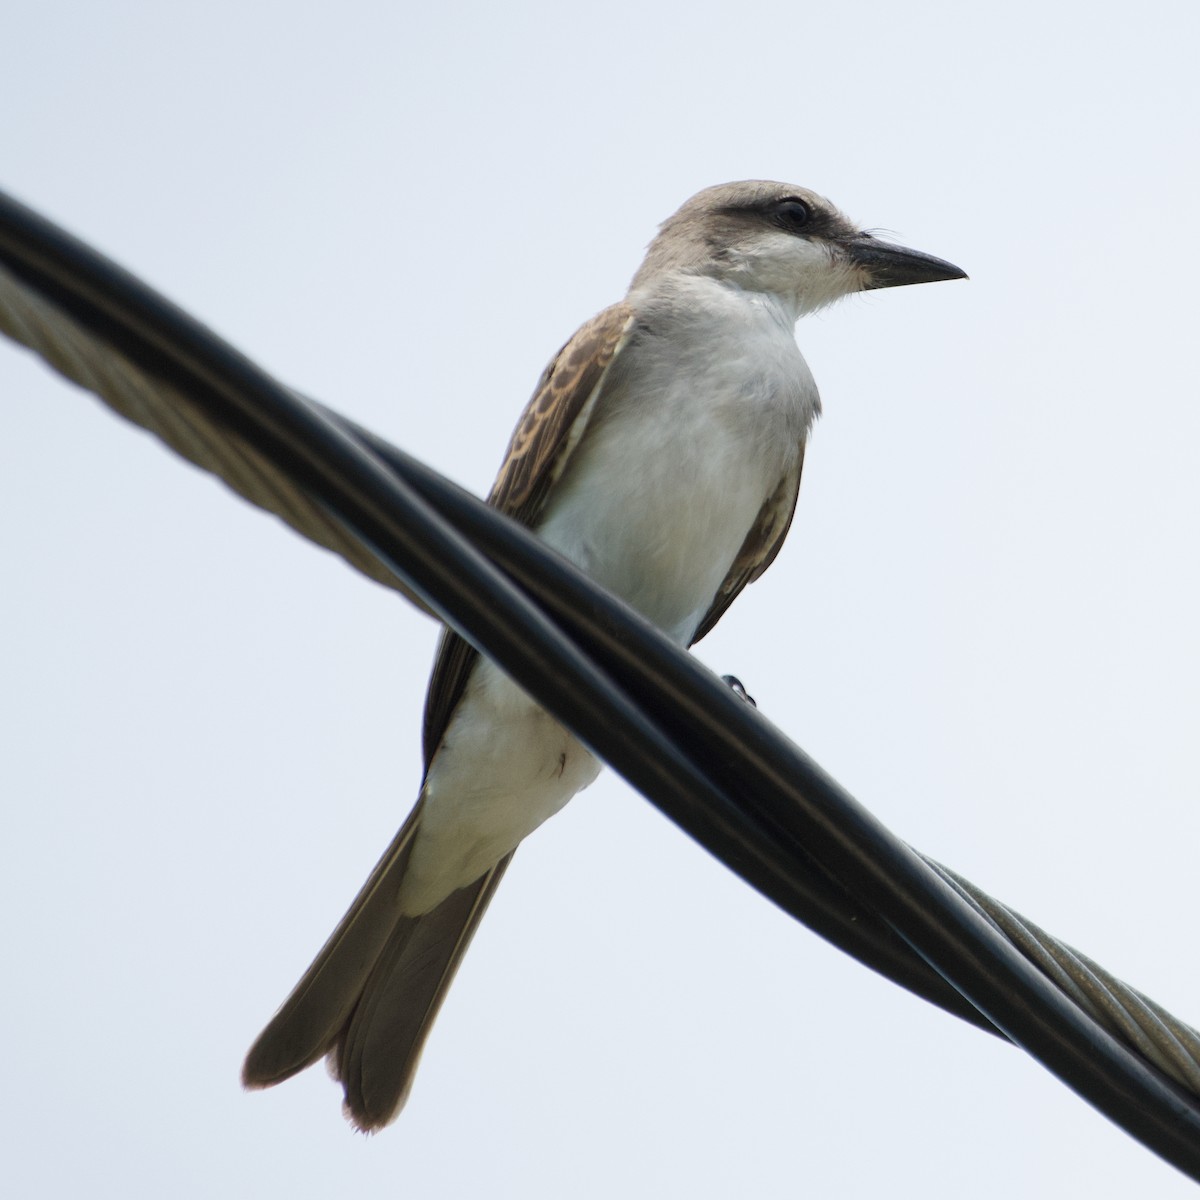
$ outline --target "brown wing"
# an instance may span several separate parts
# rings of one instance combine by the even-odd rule
[[[622,302],[606,309],[581,327],[547,366],[512,436],[504,463],[488,498],[489,504],[526,526],[534,525],[552,485],[560,476],[590,417],[609,368],[627,341],[633,321],[633,310]],[[448,721],[463,692],[476,652],[451,630],[442,634],[426,700],[423,737],[425,761],[427,767],[443,736]]]
[[[798,496],[804,452],[802,443],[795,467],[783,479],[765,503],[692,640],[693,645],[710,631],[747,584],[758,579],[772,563],[781,548],[793,518]]]

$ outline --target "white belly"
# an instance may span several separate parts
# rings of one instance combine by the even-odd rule
[[[404,912],[425,912],[451,892],[476,880],[578,792],[593,782],[599,772],[600,762],[489,660],[481,659],[473,670],[466,694],[456,709],[427,778],[423,795],[425,808],[402,887]]]
[[[599,430],[564,478],[537,532],[600,583],[614,591],[680,644],[688,644],[767,499],[799,452],[799,438],[789,444],[782,439],[763,447],[755,439],[723,439],[719,428],[698,431],[710,435],[673,440],[661,414],[630,414],[627,420]]]

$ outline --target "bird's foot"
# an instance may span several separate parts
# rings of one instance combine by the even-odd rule
[[[722,676],[723,681],[728,685],[733,692],[752,707],[757,708],[756,702],[752,696],[750,696],[743,684],[736,676],[727,674]]]

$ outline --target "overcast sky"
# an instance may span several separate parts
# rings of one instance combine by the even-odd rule
[[[746,176],[785,179],[825,193],[861,223],[962,265],[972,281],[874,293],[802,322],[797,334],[825,398],[788,547],[698,651],[715,670],[739,674],[769,716],[902,837],[946,862],[1195,1023],[1200,1022],[1196,937],[1200,394],[1196,380],[1197,5],[1178,3],[610,3],[605,6],[143,2],[23,5],[6,19],[0,185],[112,256],[277,373],[482,493],[543,363],[580,322],[621,295],[657,223],[700,187]],[[0,1114],[5,1172],[17,1195],[539,1197],[1184,1197],[1194,1188],[1024,1056],[884,982],[780,915],[609,774],[520,849],[431,1037],[412,1098],[398,1124],[371,1140],[352,1134],[321,1068],[263,1095],[239,1090],[242,1054],[332,928],[408,808],[419,784],[419,713],[436,629],[408,606],[283,529],[6,343],[0,345],[0,540],[5,564],[0,662],[0,919],[7,966],[0,1015],[9,1032]]]

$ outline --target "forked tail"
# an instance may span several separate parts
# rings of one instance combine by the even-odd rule
[[[267,1087],[287,1079],[326,1055],[344,1089],[346,1114],[363,1131],[377,1130],[395,1118],[407,1097],[423,1045],[463,955],[512,854],[474,883],[455,892],[427,913],[411,917],[400,912],[399,892],[420,817],[419,804],[388,848],[348,912],[284,1004],[253,1045],[243,1067],[243,1084],[250,1088]]]

